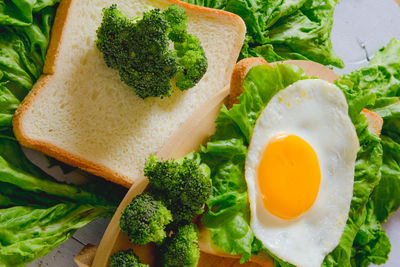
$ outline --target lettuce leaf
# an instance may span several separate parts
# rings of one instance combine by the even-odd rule
[[[282,89],[299,80],[308,78],[303,70],[293,65],[283,64],[278,64],[273,68],[266,66],[256,66],[250,70],[244,81],[244,92],[239,98],[240,104],[235,105],[229,110],[223,105],[216,121],[216,131],[206,146],[201,148],[202,160],[210,166],[214,189],[212,197],[208,203],[209,209],[203,217],[202,222],[205,227],[210,230],[212,242],[226,252],[232,254],[242,254],[242,261],[249,260],[252,253],[257,253],[256,239],[249,225],[250,212],[247,196],[247,189],[244,177],[244,165],[248,146],[256,120],[273,95]],[[350,266],[355,259],[353,255],[359,255],[360,261],[365,262],[376,254],[368,254],[366,247],[375,244],[373,252],[378,249],[380,244],[386,244],[384,233],[370,216],[372,209],[367,209],[367,203],[374,188],[379,183],[382,160],[382,147],[380,138],[368,131],[368,124],[361,110],[367,106],[375,104],[376,94],[353,86],[351,82],[344,80],[337,84],[345,94],[349,107],[349,115],[356,129],[360,144],[360,149],[356,159],[353,195],[348,221],[340,242],[336,249],[326,257],[323,266]],[[366,241],[362,239],[361,230],[367,233],[371,233],[371,238]],[[273,256],[277,266],[291,266]],[[353,244],[358,244],[359,249],[354,250]]]
[[[330,34],[333,22],[333,14],[337,0],[276,0],[266,1],[244,0],[185,0],[186,2],[203,6],[225,10],[240,15],[246,24],[247,30],[246,40],[242,49],[240,58],[253,57],[263,57],[269,62],[279,61],[289,59],[300,59],[316,61],[322,64],[335,66],[340,68],[344,66],[343,61],[334,53],[330,38]]]
[[[376,264],[383,264],[387,261],[390,251],[391,245],[389,239],[386,235],[375,215],[374,212],[375,209],[372,202],[368,202],[366,206],[365,220],[357,233],[353,245],[352,257],[351,262],[352,266],[367,266],[371,263]]]
[[[367,66],[355,71],[348,75],[344,76],[344,78],[352,81],[360,90],[374,92],[376,96],[375,104],[368,106],[384,119],[384,123],[381,135],[384,153],[381,171],[382,177],[371,198],[373,205],[375,215],[380,222],[386,221],[389,216],[399,208],[400,204],[400,153],[400,104],[399,100],[400,92],[400,40],[392,39],[387,46],[380,49],[375,55]]]
[[[375,207],[374,211],[377,218],[380,222],[386,221],[388,217],[398,209],[400,205],[400,144],[396,142],[392,139],[390,137],[382,136],[382,142],[384,151],[383,164],[381,169],[381,173],[382,177],[380,182],[375,189],[371,199]]]
[[[82,227],[96,218],[112,216],[115,210],[110,206],[104,207],[71,203],[60,203],[48,208],[40,208],[21,206],[17,206],[0,210],[0,265],[17,267],[22,266],[36,258],[43,256],[49,252],[55,247],[70,238],[74,231]]]
[[[3,0],[0,4],[0,24],[3,25],[26,26],[31,26],[34,19],[35,15],[47,7],[51,7],[61,1],[59,0]]]
[[[49,41],[50,30],[55,14],[55,7],[44,7],[37,13],[30,13],[29,23],[18,23],[17,15],[21,13],[19,9],[10,13],[8,16],[14,15],[15,21],[10,19],[1,24],[1,18],[7,16],[3,14],[11,5],[9,0],[4,3],[0,3],[0,82],[3,82],[8,89],[21,101],[32,87],[34,82],[38,79],[42,71],[47,48]],[[33,1],[12,1],[18,3],[20,7],[25,7],[27,3],[31,3]],[[53,4],[54,1],[41,1],[37,4],[44,5],[44,3]],[[4,4],[6,8],[1,9]]]

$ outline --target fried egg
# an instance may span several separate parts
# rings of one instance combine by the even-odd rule
[[[333,84],[318,79],[300,80],[277,93],[270,101],[259,117],[254,128],[246,159],[245,176],[247,182],[251,213],[251,227],[255,235],[269,251],[281,259],[297,266],[320,266],[325,256],[338,245],[348,217],[353,188],[355,160],[359,149],[359,144],[355,128],[348,115],[348,106],[343,92]]]

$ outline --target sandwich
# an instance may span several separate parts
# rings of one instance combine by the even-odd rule
[[[210,166],[214,192],[207,204],[209,209],[202,215],[199,245],[203,252],[225,257],[240,257],[242,262],[253,261],[265,266],[285,266],[291,264],[298,266],[329,266],[339,255],[350,262],[351,254],[345,254],[348,249],[347,238],[354,238],[363,221],[358,220],[361,211],[366,209],[366,203],[372,190],[379,178],[380,145],[378,141],[383,122],[379,115],[365,108],[372,101],[359,90],[346,87],[346,82],[338,80],[334,84],[312,77],[308,77],[302,69],[294,65],[277,63],[273,67],[261,59],[249,58],[237,63],[231,83],[232,97],[227,99],[226,107],[222,107],[216,122],[216,131],[205,146],[200,148],[202,162]]]

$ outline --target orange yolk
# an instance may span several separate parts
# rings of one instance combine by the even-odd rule
[[[304,213],[311,208],[317,197],[319,189],[321,177],[320,169],[317,156],[312,147],[305,141],[299,137],[294,135],[278,135],[271,139],[264,152],[258,170],[258,180],[265,208],[271,213],[276,216],[283,219],[292,219],[297,217]]]

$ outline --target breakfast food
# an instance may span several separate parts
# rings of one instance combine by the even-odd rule
[[[163,9],[174,3],[181,5],[186,11],[188,18],[188,32],[198,36],[208,59],[208,71],[196,86],[185,92],[176,91],[169,99],[160,99],[150,98],[143,100],[121,81],[117,71],[107,67],[101,53],[96,47],[96,31],[102,21],[102,8],[110,6],[110,2],[105,0],[87,1],[61,1],[56,19],[43,76],[39,80],[17,111],[13,122],[15,134],[22,145],[36,149],[67,163],[128,187],[133,184],[142,171],[145,158],[151,153],[157,152],[164,143],[199,106],[229,83],[230,76],[242,45],[245,33],[245,26],[240,17],[229,13],[190,5],[176,1],[158,1],[142,0],[133,2],[126,0],[115,1],[121,11],[130,18],[139,15],[149,8],[156,7]]]
[[[211,168],[214,189],[212,199],[208,204],[208,209],[202,218],[199,246],[205,252],[222,256],[239,256],[243,260],[250,260],[271,267],[271,256],[278,265],[287,262],[302,266],[319,266],[324,261],[334,260],[343,247],[341,240],[348,238],[349,230],[342,231],[358,214],[356,210],[365,199],[365,183],[376,181],[375,173],[364,170],[375,167],[380,145],[372,141],[379,135],[383,120],[375,113],[362,108],[369,100],[354,97],[360,92],[352,91],[352,95],[337,83],[340,89],[333,84],[316,79],[309,79],[301,69],[290,64],[261,65],[255,59],[246,59],[244,63],[239,62],[238,66],[249,66],[241,70],[248,72],[243,84],[244,91],[235,105],[229,110],[223,107],[217,119],[217,128],[209,143],[201,150],[203,159]],[[281,156],[271,156],[265,161],[263,154],[273,155],[283,147],[286,153],[294,155],[292,163],[298,163],[305,169],[295,172],[297,178],[305,180],[298,182],[285,180],[286,162]],[[274,177],[260,182],[261,169]],[[355,105],[350,96],[362,102]],[[358,153],[359,143],[363,146],[362,153]],[[298,150],[304,150],[301,157],[297,157]],[[315,177],[306,182],[314,171]],[[265,205],[267,199],[271,200]]]
[[[27,161],[14,137],[10,123],[16,107],[28,91],[41,73],[54,14],[59,1],[46,0],[42,1],[5,1],[1,14],[1,66],[2,116],[3,134],[2,138],[3,148],[1,153],[3,170],[0,200],[1,204],[1,228],[10,234],[1,237],[0,263],[12,266],[21,265],[45,254],[69,237],[76,228],[82,226],[99,215],[102,204],[94,199],[96,207],[89,212],[84,208],[85,202],[80,200],[72,201],[78,212],[71,213],[65,197],[48,196],[42,192],[58,195],[65,191],[65,187],[52,182],[50,188],[47,177],[42,174]],[[381,264],[387,259],[390,249],[390,243],[380,225],[399,207],[398,180],[399,174],[398,117],[398,92],[399,49],[393,49],[392,42],[389,46],[381,50],[371,61],[368,67],[360,69],[348,77],[354,84],[354,92],[361,88],[366,94],[360,98],[348,99],[352,117],[360,112],[357,106],[365,107],[364,99],[370,95],[376,94],[376,100],[371,98],[367,105],[385,119],[385,126],[382,132],[382,139],[376,138],[365,141],[367,133],[382,125],[382,119],[375,120],[374,127],[360,128],[360,120],[354,120],[363,149],[359,152],[355,180],[355,188],[361,184],[355,192],[349,217],[352,224],[348,224],[342,239],[349,242],[342,242],[326,259],[328,263],[336,263],[340,265],[351,265],[364,266],[370,263]],[[249,34],[260,33],[274,45],[262,43],[254,44],[255,38],[246,38],[250,46],[244,47],[243,52],[255,53],[267,57],[269,52],[275,52],[280,55],[296,57],[308,55],[302,51],[313,50],[318,56],[313,59],[320,62],[329,57],[318,49],[322,46],[329,47],[329,23],[319,17],[331,19],[334,0],[326,2],[320,1],[282,1],[277,4],[267,1],[246,7],[246,1],[237,0],[233,6],[229,0],[227,8],[236,7],[242,16],[249,19]],[[52,219],[43,225],[43,220],[36,220],[41,213]],[[208,1],[208,4],[217,5],[221,8],[226,7],[218,1]],[[368,112],[364,112],[371,127],[370,118],[378,118]],[[57,224],[57,239],[55,242],[54,229],[50,224]],[[32,236],[32,229],[40,230],[42,234]],[[78,187],[71,191],[87,194]],[[17,223],[29,220],[29,224],[23,223],[23,228]],[[26,184],[27,178],[30,182],[34,176],[35,183]],[[113,210],[112,206],[105,216],[109,216]],[[292,38],[301,32],[301,38]],[[308,27],[311,23],[319,27]],[[382,166],[382,146],[384,153]],[[108,186],[106,191],[110,195]],[[61,28],[55,27],[55,31]]]
[[[281,259],[297,266],[320,266],[325,256],[335,248],[339,242],[347,220],[352,196],[355,162],[359,146],[356,131],[348,115],[348,106],[343,92],[333,84],[317,79],[299,80],[274,95],[258,118],[254,128],[246,159],[245,176],[247,184],[251,215],[251,227],[255,235],[269,251]]]
[[[223,193],[224,188],[234,187],[238,188],[242,187],[244,190],[237,198],[234,192],[229,192],[224,194],[222,198],[214,193],[212,198],[207,203],[208,207],[213,207],[214,203],[218,201],[218,208],[212,210],[208,209],[202,220],[206,227],[199,226],[200,232],[199,246],[202,252],[199,262],[200,266],[230,266],[236,262],[235,266],[239,266],[239,257],[243,259],[242,254],[236,253],[228,250],[223,245],[229,246],[232,239],[235,244],[235,238],[240,238],[243,233],[248,237],[252,238],[250,231],[245,232],[246,228],[246,222],[249,218],[244,217],[245,220],[241,220],[241,209],[245,208],[245,204],[247,193],[242,186],[244,179],[241,175],[240,170],[235,164],[243,162],[243,155],[240,143],[228,137],[238,133],[236,128],[230,127],[228,117],[233,114],[222,107],[220,115],[217,121],[219,123],[223,123],[212,138],[207,147],[201,147],[200,150],[205,161],[213,170],[212,174],[214,181],[213,185],[215,190],[219,190]],[[258,74],[265,73],[264,78],[260,83],[252,77],[251,84],[257,86],[262,85],[266,85],[266,89],[265,93],[275,85],[281,86],[279,80],[278,83],[267,83],[269,76],[275,72],[275,74],[282,74],[286,72],[292,74],[294,78],[299,77],[306,78],[300,69],[294,66],[278,64],[276,67],[280,72],[276,73],[271,67],[261,66],[250,73],[253,77],[254,71]],[[252,249],[260,249],[258,252],[253,250],[250,260],[255,263],[248,266],[278,266],[284,262],[284,257],[280,258],[263,249],[263,246],[259,239],[253,239]],[[368,123],[363,131],[366,135],[369,131],[374,135],[378,137],[382,120],[376,113],[366,110],[359,110],[355,112],[361,112],[359,117],[367,117]],[[96,257],[97,263],[106,262],[111,255],[103,252],[107,252],[102,241],[101,248],[101,252]],[[301,66],[305,66],[305,69],[311,65],[321,68],[321,66],[315,63],[310,64],[304,61],[293,61],[292,64],[297,64]],[[126,237],[122,240],[117,241],[113,247],[115,249],[123,249],[126,245]],[[115,232],[107,231],[105,238],[107,242],[104,243],[115,242],[114,239],[110,239],[110,234],[115,237]],[[212,236],[214,230],[218,230],[217,234],[221,236],[224,243],[217,243],[215,237]],[[342,247],[341,243],[326,259],[331,260]],[[130,194],[128,193],[125,204],[120,207],[121,210],[126,206],[127,202],[136,194],[134,190]],[[216,152],[215,157],[209,161],[206,149],[210,151],[213,150]],[[325,68],[322,68],[321,77],[331,80],[331,76],[324,72]],[[314,80],[323,86],[334,87],[334,85],[316,80]],[[229,135],[225,142],[217,139],[219,135],[223,137],[223,134]],[[145,262],[149,262],[149,259],[153,259],[152,255],[140,258]],[[348,237],[349,230],[347,229],[342,237],[346,240]],[[356,170],[364,170],[359,160]],[[285,75],[277,75],[278,79],[289,79]],[[355,180],[355,188],[360,180],[356,173]],[[354,218],[354,204],[353,211],[348,214],[350,218]],[[239,123],[241,118],[236,115],[235,120]],[[165,182],[161,184],[169,185],[176,182]],[[360,141],[365,145],[365,138],[361,137]],[[229,231],[231,230],[236,231],[234,237]],[[255,62],[254,58],[245,60],[246,61]],[[215,166],[221,167],[220,161],[224,166],[219,170]],[[162,178],[169,180],[170,174]],[[243,237],[240,241],[243,243],[247,241]],[[252,91],[251,96],[259,97]],[[224,258],[219,258],[208,254],[213,254]],[[339,98],[339,102],[343,101],[343,96]],[[244,102],[245,98],[241,97],[241,103]],[[118,214],[113,218],[119,220]],[[192,138],[185,138],[191,140],[188,142],[193,142]],[[247,110],[252,106],[246,105]],[[315,82],[310,80],[301,82]],[[256,118],[259,116],[253,116],[249,118]],[[358,130],[361,128],[356,123]],[[168,153],[163,155],[168,158]],[[201,141],[195,141],[196,145]],[[165,175],[157,175],[159,178]],[[246,210],[242,213],[246,216]],[[231,217],[235,220],[229,221]],[[307,73],[314,73],[308,70]],[[175,138],[170,142],[174,143]],[[250,68],[252,64],[247,64]],[[362,175],[366,175],[365,170]],[[243,110],[244,106],[239,107]],[[257,101],[251,104],[257,104]],[[238,104],[235,109],[238,110]],[[234,160],[229,162],[230,158]],[[290,79],[287,83],[291,83]],[[243,178],[241,182],[239,178]],[[220,224],[222,227],[218,229]],[[344,262],[342,258],[340,262]],[[249,209],[247,214],[250,214]],[[240,247],[235,248],[240,250]],[[246,82],[249,83],[248,78]],[[199,122],[198,125],[203,124]],[[366,166],[373,167],[373,165]],[[170,169],[164,167],[163,169]],[[204,120],[199,118],[200,121]]]

